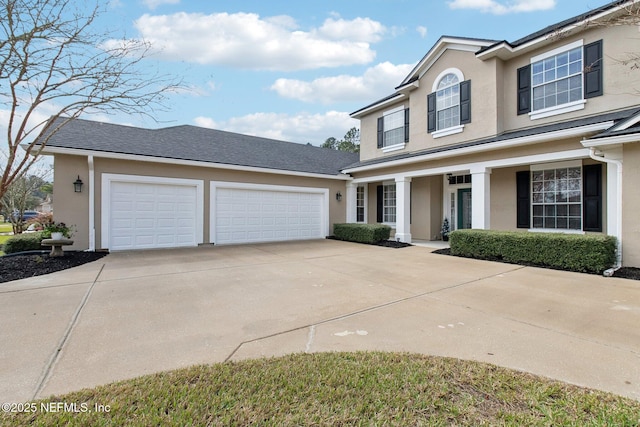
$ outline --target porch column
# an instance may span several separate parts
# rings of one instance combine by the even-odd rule
[[[352,182],[347,182],[346,185],[346,223],[356,223],[357,221],[356,209],[357,201],[357,194],[356,190],[358,185]]]
[[[411,178],[403,177],[395,178],[396,190],[396,233],[395,235],[396,239],[402,242],[411,243],[410,222],[410,188]]]
[[[488,168],[471,169],[472,180],[471,178],[472,186],[472,229],[490,229],[490,179],[491,169]]]

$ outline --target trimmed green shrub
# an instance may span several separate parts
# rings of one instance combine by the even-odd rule
[[[565,270],[600,274],[615,264],[616,246],[616,237],[592,234],[583,235],[575,234],[518,232],[510,232],[486,230],[456,230],[450,234],[450,246],[452,255],[481,259],[494,260],[500,260],[511,263],[543,266]]]
[[[391,227],[380,224],[362,224],[346,223],[344,224],[334,224],[334,235],[337,239],[342,240],[363,243],[375,243],[382,240],[388,240],[391,232]]]
[[[4,243],[3,250],[6,254],[21,252],[25,251],[38,250],[43,249],[41,246],[41,242],[44,238],[41,232],[36,232],[34,233],[26,233],[15,235],[10,238]]]

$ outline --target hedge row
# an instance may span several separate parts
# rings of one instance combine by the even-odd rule
[[[375,243],[380,241],[389,239],[391,231],[391,227],[380,224],[360,224],[347,223],[343,224],[334,224],[334,237],[341,240],[363,243]]]
[[[44,237],[42,232],[36,232],[34,233],[25,233],[12,236],[3,244],[3,251],[7,254],[35,250],[42,250],[41,242]]]
[[[512,263],[535,265],[579,272],[600,273],[614,265],[616,257],[616,237],[601,235],[587,235],[552,233],[508,232],[485,230],[456,230],[450,234],[450,246],[452,255],[491,260],[501,260]]]

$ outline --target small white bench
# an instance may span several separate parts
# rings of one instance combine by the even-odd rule
[[[72,245],[74,242],[73,240],[65,239],[59,239],[61,240],[53,239],[43,239],[41,243],[42,246],[51,246],[50,257],[60,257],[64,256],[64,252],[62,248],[64,246]]]

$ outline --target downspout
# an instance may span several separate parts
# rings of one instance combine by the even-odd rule
[[[89,246],[88,251],[95,252],[95,182],[94,163],[94,159],[93,155],[88,155],[89,181]]]
[[[599,162],[616,165],[617,169],[617,178],[616,201],[617,206],[616,217],[616,225],[615,236],[617,240],[616,263],[614,267],[604,271],[604,276],[611,277],[622,265],[622,162],[618,160],[608,159],[601,155],[596,155],[596,147],[590,147],[590,158]]]

